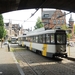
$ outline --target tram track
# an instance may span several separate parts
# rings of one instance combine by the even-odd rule
[[[24,61],[28,66],[33,73],[35,75],[39,75],[30,65],[26,59],[19,53],[19,54],[22,58]],[[44,73],[41,75],[46,75]],[[24,67],[24,64],[23,65]]]
[[[19,54],[20,57],[19,57],[20,59],[25,60],[22,62],[23,66],[26,66],[24,64],[26,64],[27,63],[28,67],[30,67],[31,71],[34,71],[35,73],[33,75],[57,75],[50,71],[50,70],[47,69],[47,67],[44,66],[46,63],[41,64],[41,63],[37,63],[37,62],[40,62],[39,60],[36,59],[36,60],[33,58],[34,61],[32,61],[30,60],[30,61],[27,61],[27,59],[30,59],[30,58],[25,59],[21,54]],[[31,67],[33,64],[37,64],[38,66],[33,67],[33,68]],[[24,61],[25,63],[23,63]],[[34,63],[32,64],[32,63]],[[38,55],[37,56],[38,56]],[[28,56],[27,56],[28,57]],[[36,61],[37,60],[37,61]]]
[[[29,51],[25,52],[27,51],[23,52],[22,55],[19,51],[17,54],[19,56],[19,60],[23,60],[19,62],[23,67],[23,71],[24,70],[26,74],[24,75],[64,75],[62,74],[67,75],[74,75],[75,73],[74,69],[75,70],[74,64],[75,65],[73,62],[64,58],[63,57],[61,61],[61,59],[57,59],[55,60],[47,58],[40,56],[39,55]]]

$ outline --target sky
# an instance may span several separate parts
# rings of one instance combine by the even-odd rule
[[[2,14],[4,19],[4,23],[10,22],[9,21],[10,19],[12,23],[15,24],[20,24],[20,27],[22,24],[24,29],[31,28],[29,29],[34,29],[34,27],[36,23],[38,17],[41,17],[41,9],[38,10],[33,17],[29,18],[36,10],[34,9],[27,9],[29,10],[24,9],[26,10],[21,10],[15,11],[4,13]],[[66,22],[68,23],[70,16],[70,14],[66,15]],[[75,22],[75,13],[71,13],[74,20]],[[43,9],[46,10],[56,10],[54,9]],[[68,13],[68,11],[64,11],[67,13]],[[62,9],[62,11],[63,11],[63,10]],[[27,19],[28,19],[28,20],[27,21]]]

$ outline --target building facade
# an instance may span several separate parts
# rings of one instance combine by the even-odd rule
[[[42,17],[42,21],[44,25],[45,26],[49,28],[50,29],[61,28],[62,25],[66,25],[66,17],[62,15],[65,15],[65,12],[61,12],[63,11],[57,9],[55,10],[50,10],[46,11],[42,9],[41,13]],[[62,16],[62,17],[61,18],[61,16]]]
[[[5,23],[4,26],[7,32],[6,39],[11,39],[11,37],[17,37],[17,36],[22,34],[23,30],[22,27],[23,29],[22,25],[21,28],[19,24],[13,24],[10,22],[7,23]]]
[[[44,28],[47,29],[56,29],[60,28],[60,30],[63,25],[67,25],[66,22],[66,15],[65,17],[66,13],[61,11],[62,10],[55,9],[57,10],[49,10],[47,11],[42,9],[41,12],[42,17],[42,21],[44,25]],[[74,21],[72,17],[72,14],[70,14],[69,22],[68,27],[68,29],[66,31],[71,33],[72,35],[71,39],[69,39],[75,42],[75,38],[74,29]]]

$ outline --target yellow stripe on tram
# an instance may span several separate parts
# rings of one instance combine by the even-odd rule
[[[32,42],[30,42],[30,50],[32,50]]]
[[[47,44],[43,44],[43,49],[42,54],[43,56],[47,56]]]

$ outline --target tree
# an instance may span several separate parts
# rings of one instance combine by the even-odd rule
[[[61,25],[63,26],[61,27],[63,30],[67,30],[69,28],[65,25]]]
[[[0,33],[1,45],[2,48],[3,37],[5,36],[4,32],[5,33],[4,25],[3,18],[2,14],[0,14]]]
[[[39,16],[36,23],[36,26],[35,24],[34,29],[37,29],[43,27],[42,21],[41,20]]]
[[[5,39],[7,32],[7,31],[4,27],[4,32],[3,36]]]
[[[62,25],[62,29],[67,31],[67,39],[69,40],[71,38],[72,34],[68,32],[69,29],[66,25]]]
[[[74,26],[74,35],[75,33],[75,24]]]
[[[1,13],[0,16],[0,26],[4,26],[3,17]]]

